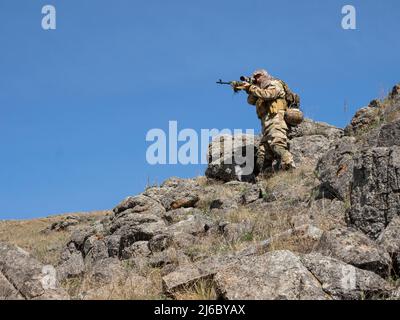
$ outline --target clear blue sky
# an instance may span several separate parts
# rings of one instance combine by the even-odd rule
[[[399,64],[400,48],[399,38],[400,4],[399,0],[326,1],[314,0],[256,1],[122,0],[0,0],[0,219],[28,218],[58,213],[112,208],[126,196],[140,193],[148,181],[161,182],[169,176],[192,177],[203,173],[205,166],[151,166],[146,163],[145,153],[149,144],[145,140],[147,130],[154,128],[167,128],[169,120],[177,120],[179,128],[254,128],[258,131],[260,126],[254,110],[246,105],[244,95],[233,95],[229,88],[219,87],[214,82],[220,78],[232,80],[261,67],[268,69],[272,74],[283,79],[302,96],[303,109],[309,117],[344,127],[357,108],[380,96],[400,80]],[[41,27],[41,7],[48,3],[57,8],[57,31],[44,31]],[[357,31],[346,31],[341,28],[341,7],[350,3],[357,8]],[[344,106],[345,100],[349,106],[346,113]]]

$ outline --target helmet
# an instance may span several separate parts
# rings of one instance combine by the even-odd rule
[[[254,77],[257,76],[264,76],[269,77],[269,76],[268,72],[264,69],[258,69],[260,70],[256,70],[255,73],[254,71],[252,76]]]
[[[286,123],[292,126],[296,126],[302,123],[304,119],[304,115],[303,112],[296,108],[291,108],[287,110],[285,114],[285,119]]]
[[[271,80],[273,80],[273,77],[264,69],[260,69],[253,72],[252,77],[254,79],[258,78],[257,82],[258,84],[261,88],[265,88],[269,85]]]

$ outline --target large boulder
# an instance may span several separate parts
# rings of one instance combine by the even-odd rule
[[[390,258],[385,249],[377,244],[361,232],[348,228],[341,227],[333,230],[324,232],[315,251],[320,253],[325,256],[329,256],[340,260],[356,267],[374,272],[383,276],[388,276],[391,262]]]
[[[289,140],[290,150],[294,157],[296,164],[303,164],[303,163],[314,166],[318,161],[329,149],[334,142],[343,136],[343,130],[322,122],[316,122],[306,118],[299,126],[291,127],[288,134]]]
[[[394,270],[393,270],[395,274],[400,275],[400,216],[396,216],[382,233],[377,240],[377,243],[381,245],[391,256]]]
[[[227,182],[235,180],[249,182],[254,182],[259,169],[256,166],[256,156],[260,138],[253,135],[245,134],[237,134],[235,135],[222,135],[215,138],[210,144],[208,150],[208,167],[205,173],[207,177]]]
[[[351,207],[349,213],[349,224],[354,227],[362,231],[375,240],[395,216],[398,216],[400,211],[400,147],[394,146],[390,148],[377,147],[365,150],[355,158],[354,172],[354,176],[351,189]]]
[[[351,135],[361,135],[366,133],[376,126],[379,126],[382,120],[383,112],[383,106],[381,102],[377,100],[373,100],[367,107],[359,109],[354,116],[350,123],[345,129],[345,134],[350,136]]]
[[[16,288],[7,280],[1,272],[0,275],[0,300],[24,300],[24,298]]]
[[[315,166],[320,158],[328,151],[332,142],[324,136],[320,135],[313,135],[311,136],[297,137],[290,140],[290,151],[294,158],[296,165],[300,165],[304,163]]]
[[[301,260],[303,264],[318,280],[321,284],[323,290],[335,300],[347,300],[370,299],[380,299],[389,296],[392,288],[386,281],[376,274],[372,272],[360,269],[333,258],[314,253],[301,256]]]
[[[165,208],[156,200],[152,199],[152,198],[145,195],[139,195],[137,196],[130,196],[125,199],[113,209],[114,215],[118,216],[130,209],[132,213],[151,213],[155,215],[161,215],[165,212]]]
[[[200,188],[196,181],[192,179],[182,179],[173,177],[167,180],[159,187],[155,187],[149,188],[142,194],[158,202],[168,211],[181,208],[191,208],[195,206],[199,199]]]
[[[378,141],[378,146],[383,147],[400,146],[400,121],[395,121],[397,122],[394,122],[383,125],[379,132]]]
[[[317,136],[322,136],[331,141],[335,141],[343,136],[343,130],[323,122],[316,122],[310,119],[306,119],[299,125],[294,127],[290,127],[288,135],[289,139],[300,138],[298,137]]]
[[[325,300],[330,298],[322,289],[319,282],[303,265],[298,257],[289,251],[274,251],[260,256],[255,256],[243,258],[219,271],[214,278],[216,289],[221,298],[229,300]]]
[[[0,242],[0,294],[1,298],[6,299],[21,298],[29,300],[61,300],[69,298],[66,292],[60,287],[55,268],[49,265],[44,265],[32,257],[26,252],[20,248],[6,243]]]
[[[164,276],[162,280],[164,293],[169,296],[173,296],[177,291],[188,288],[194,284],[199,281],[208,279],[212,279],[217,272],[223,268],[237,261],[237,257],[234,255],[223,255],[219,256],[217,255],[192,264],[184,264],[180,266],[172,272]]]
[[[333,148],[329,150],[326,154],[322,156],[317,165],[316,171],[321,183],[319,190],[320,197],[334,199],[338,199],[342,201],[349,199],[350,193],[350,186],[353,176],[353,170],[354,162],[353,157],[357,150],[356,140],[352,137],[344,137],[336,142]]]
[[[236,180],[250,182],[254,182],[259,170],[257,167],[256,156],[261,137],[247,134],[238,134],[236,135],[223,135],[219,136],[212,141],[209,146],[209,163],[206,172],[207,177],[227,182]],[[299,126],[291,127],[288,133],[290,151],[293,153],[296,164],[300,165],[304,163],[315,165],[318,160],[329,148],[331,143],[343,136],[343,130],[321,122],[315,122],[309,119],[305,119]]]
[[[78,250],[73,242],[70,242],[64,250],[61,255],[60,263],[57,269],[59,276],[60,280],[64,280],[70,278],[78,277],[84,274],[85,269],[85,265],[82,253]]]

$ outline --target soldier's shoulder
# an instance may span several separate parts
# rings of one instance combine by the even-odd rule
[[[273,79],[272,81],[271,79],[270,85],[272,85],[283,90],[284,88],[284,86],[282,80],[277,79]]]

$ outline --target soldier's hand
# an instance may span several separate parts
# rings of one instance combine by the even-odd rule
[[[247,91],[250,88],[251,84],[246,82],[239,82],[235,81],[231,83],[233,90],[236,92],[243,90]]]

